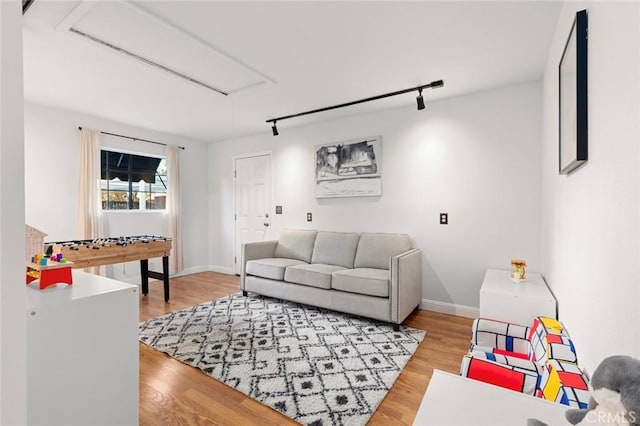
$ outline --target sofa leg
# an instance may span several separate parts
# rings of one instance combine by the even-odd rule
[[[248,295],[247,291],[242,290],[244,291],[242,291],[242,296],[246,297]]]
[[[396,323],[392,324],[394,332],[395,331],[400,331],[400,324],[394,324]]]

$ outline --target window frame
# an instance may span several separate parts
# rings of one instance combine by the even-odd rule
[[[100,147],[100,168],[101,172],[100,179],[100,186],[101,208],[102,212],[166,212],[166,201],[164,208],[158,209],[153,209],[145,207],[145,209],[135,208],[134,203],[134,195],[140,191],[134,191],[134,185],[139,183],[131,180],[133,170],[132,168],[133,158],[130,156],[137,156],[158,159],[166,161],[166,156],[159,154],[153,154],[114,148]],[[119,208],[109,208],[109,193],[112,191],[108,189],[110,180],[106,179],[102,179],[102,158],[103,152],[117,153],[129,155],[129,160],[127,166],[127,208],[117,209]],[[161,175],[156,171],[155,178],[159,178],[164,188],[164,192],[154,192],[157,194],[167,194],[168,188],[168,173],[165,175]],[[107,192],[106,208],[102,200],[102,194]],[[150,194],[154,193],[149,186],[149,191],[141,191],[145,194]],[[107,181],[107,189],[103,189],[102,183]],[[153,184],[149,182],[145,182],[145,186]]]

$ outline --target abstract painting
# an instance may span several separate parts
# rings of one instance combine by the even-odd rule
[[[381,153],[381,137],[377,136],[315,146],[315,157],[316,161],[315,170],[316,187],[315,192],[316,198],[375,196],[382,196],[381,169],[382,160]]]

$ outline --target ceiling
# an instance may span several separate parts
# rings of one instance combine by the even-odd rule
[[[342,103],[417,86],[442,78],[445,87],[425,90],[425,101],[541,78],[562,2],[538,1],[508,1],[338,2],[150,1],[139,2],[59,1],[35,0],[24,16],[24,76],[25,100],[81,112],[141,127],[205,141],[217,141],[251,134],[271,132],[267,119]],[[289,127],[387,108],[415,104],[415,94],[406,94],[277,123],[281,135]],[[169,72],[79,35],[79,31],[175,71]],[[174,73],[199,81],[195,83]]]

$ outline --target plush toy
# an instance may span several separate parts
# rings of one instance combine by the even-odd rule
[[[591,395],[587,409],[570,409],[564,414],[571,425],[630,426],[640,426],[640,361],[631,357],[619,355],[609,357],[603,360],[593,373],[590,383]],[[543,426],[546,424],[534,419],[529,419],[527,426]]]

